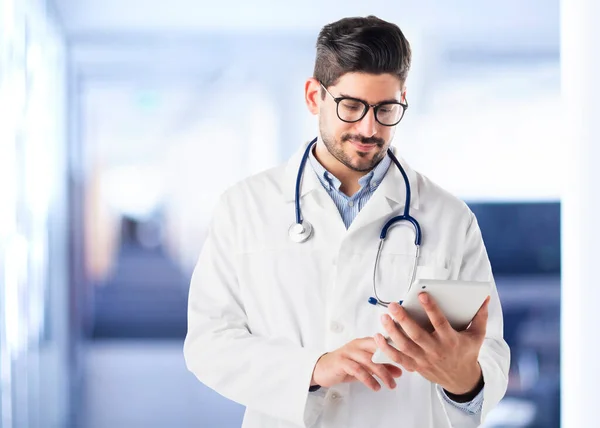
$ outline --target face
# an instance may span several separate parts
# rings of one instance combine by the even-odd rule
[[[325,93],[325,99],[321,98],[321,86],[318,81],[312,79],[307,82],[306,89],[307,103],[310,111],[319,116],[319,128],[321,141],[331,156],[341,164],[353,171],[362,172],[367,172],[374,168],[384,156],[393,138],[396,126],[385,126],[376,121],[373,108],[369,108],[368,112],[360,121],[353,123],[344,122],[337,116],[337,106],[332,97],[346,96],[363,100],[372,105],[387,101],[394,100],[404,102],[404,88],[402,82],[396,76],[389,74],[375,75],[363,73],[347,73],[340,78],[336,84],[327,88],[331,95]]]

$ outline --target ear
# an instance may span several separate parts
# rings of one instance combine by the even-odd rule
[[[319,82],[314,78],[308,78],[305,84],[305,99],[307,106],[309,110],[313,115],[317,115],[320,111],[321,95],[321,86]]]
[[[402,102],[406,102],[406,97],[407,91],[405,85],[402,89],[401,100]]]

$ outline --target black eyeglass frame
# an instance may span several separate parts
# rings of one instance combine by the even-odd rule
[[[344,96],[342,97],[336,97],[330,93],[328,89],[320,82],[319,82],[321,86],[332,98],[336,105],[336,114],[341,121],[348,123],[354,123],[358,122],[364,118],[371,107],[374,111],[374,116],[377,122],[384,126],[396,126],[403,118],[408,108],[408,102],[384,102],[372,105],[363,100],[357,98]],[[358,119],[350,121],[342,118],[339,113],[339,109],[340,101],[349,100],[361,103],[365,107],[362,114]],[[386,105],[400,105],[402,108],[402,113],[399,118],[395,123],[391,124],[382,123],[378,118],[378,111],[380,107]]]

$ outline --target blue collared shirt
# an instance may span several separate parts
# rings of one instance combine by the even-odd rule
[[[314,155],[313,150],[310,150],[309,161],[319,180],[336,205],[346,227],[347,230],[359,212],[366,204],[385,176],[392,162],[391,158],[386,154],[384,158],[378,163],[376,167],[367,174],[359,179],[360,190],[350,197],[344,194],[340,189],[341,181],[323,167]],[[444,392],[442,388],[438,386],[442,396],[448,403],[465,412],[471,414],[477,414],[481,411],[483,403],[483,388],[480,392],[472,401],[465,403],[458,403],[451,400]]]
[[[376,167],[367,174],[359,179],[360,190],[350,197],[344,194],[340,189],[341,181],[323,167],[314,155],[312,149],[309,156],[309,161],[319,180],[334,202],[338,209],[346,227],[348,229],[358,213],[365,205],[378,187],[385,176],[389,168],[392,161],[390,157],[386,154],[384,158],[378,163]]]

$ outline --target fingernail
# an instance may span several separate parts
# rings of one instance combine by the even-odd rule
[[[397,303],[393,303],[389,305],[389,308],[392,313],[398,313],[399,309],[399,305]]]
[[[381,316],[381,319],[382,323],[388,323],[390,318],[389,317],[389,316],[385,314]]]
[[[429,303],[429,296],[425,293],[421,293],[419,296],[420,301],[425,304]]]

